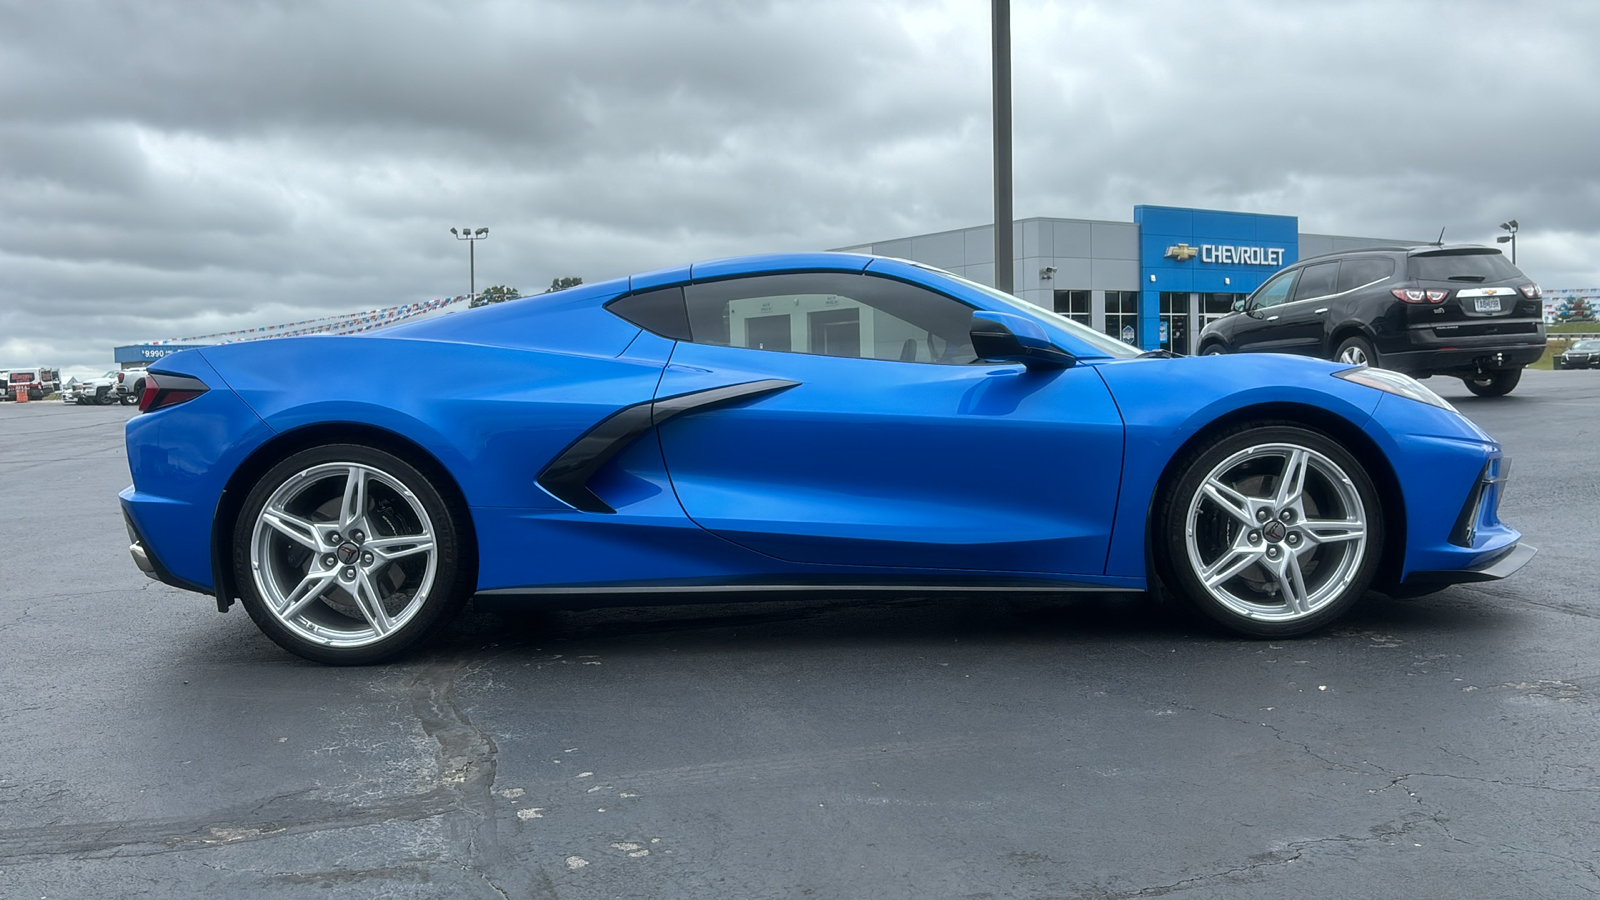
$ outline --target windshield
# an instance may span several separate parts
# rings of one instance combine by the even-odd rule
[[[917,264],[921,267],[933,271],[957,281],[1034,318],[1043,319],[1043,324],[1059,328],[1077,340],[1088,344],[1106,356],[1114,358],[1130,358],[1139,356],[1141,352],[1138,348],[1111,337],[1073,320],[991,287],[935,267]]]
[[[1573,345],[1572,350],[1584,352],[1593,352],[1600,351],[1600,340],[1587,340],[1580,341]]]

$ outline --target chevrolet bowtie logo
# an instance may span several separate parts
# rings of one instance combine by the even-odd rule
[[[1198,249],[1185,243],[1182,243],[1168,247],[1164,257],[1174,259],[1179,262],[1183,262],[1196,257],[1199,253]]]

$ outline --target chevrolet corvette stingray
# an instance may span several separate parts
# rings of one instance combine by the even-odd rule
[[[1384,370],[1272,353],[1184,358],[1139,350],[996,290],[914,262],[848,254],[784,254],[704,262],[435,317],[357,336],[284,338],[185,350],[152,365],[125,440],[134,483],[120,494],[135,563],[154,579],[214,597],[223,612],[238,599],[262,631],[290,652],[330,664],[362,664],[393,657],[442,629],[470,597],[563,605],[686,602],[830,592],[1141,592],[1161,588],[1239,634],[1268,638],[1309,632],[1339,617],[1371,588],[1406,595],[1510,575],[1535,553],[1497,514],[1508,463],[1491,437],[1416,380]]]

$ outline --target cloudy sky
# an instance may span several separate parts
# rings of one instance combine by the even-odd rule
[[[468,255],[448,227],[490,227],[477,252],[478,287],[504,282],[532,292],[567,274],[591,281],[691,260],[746,252],[827,248],[985,223],[992,218],[988,0],[702,1],[318,0],[0,0],[0,365],[38,362],[104,370],[116,344],[208,333],[465,293]],[[1080,2],[1013,0],[1016,215],[1130,220],[1136,203],[1298,215],[1303,231],[1389,237],[1491,242],[1502,220],[1520,219],[1519,264],[1546,287],[1600,286],[1600,3],[1491,0]]]

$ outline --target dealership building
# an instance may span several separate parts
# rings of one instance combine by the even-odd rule
[[[1013,223],[1013,285],[1015,295],[1145,349],[1163,348],[1185,354],[1193,352],[1192,340],[1206,323],[1224,314],[1279,269],[1302,258],[1343,250],[1426,243],[1418,241],[1300,233],[1297,217],[1199,209],[1140,205],[1133,208],[1133,222],[1033,217]],[[991,286],[995,281],[993,225],[892,239],[838,249],[913,260],[944,269]]]

